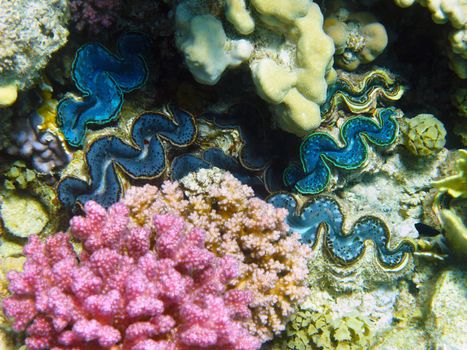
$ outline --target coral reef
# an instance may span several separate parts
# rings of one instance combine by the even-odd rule
[[[254,350],[356,349],[387,350],[464,349],[467,345],[465,258],[467,254],[467,151],[459,149],[467,139],[467,95],[461,78],[467,77],[467,0],[48,0],[0,0],[0,291],[0,349],[15,350]]]
[[[270,347],[271,350],[287,350],[302,349],[306,350],[319,349],[366,349],[369,347],[372,334],[372,321],[356,314],[333,319],[329,313],[315,312],[301,309],[291,317],[284,334],[281,338],[276,339]]]
[[[193,141],[197,131],[193,116],[181,110],[174,108],[170,116],[160,113],[145,113],[133,119],[129,132],[132,145],[128,144],[115,135],[105,136],[98,138],[91,143],[86,151],[86,163],[90,178],[89,182],[70,176],[62,177],[58,185],[58,196],[65,207],[72,208],[76,205],[82,205],[89,200],[93,200],[104,206],[108,207],[119,200],[122,192],[122,186],[117,176],[117,167],[133,178],[142,178],[147,179],[159,177],[166,169],[167,165],[166,145],[162,143],[162,138],[174,146],[183,147],[190,145]]]
[[[128,228],[128,209],[121,203],[116,204],[107,211],[92,200],[85,205],[86,217],[74,217],[70,223],[70,234],[83,241],[83,249],[78,258],[70,243],[68,234],[58,233],[42,242],[34,235],[25,248],[26,261],[23,272],[9,273],[11,297],[2,300],[5,314],[14,319],[14,330],[27,330],[26,346],[30,349],[48,349],[56,347],[88,349],[103,349],[115,346],[131,349],[192,349],[197,348],[228,349],[258,349],[261,343],[244,329],[241,320],[251,316],[247,305],[251,300],[251,292],[232,289],[226,290],[228,282],[239,275],[235,260],[230,257],[217,257],[204,248],[204,232],[196,228],[186,231],[183,218],[169,215],[159,215],[154,217],[155,240],[151,241],[151,231],[145,228]]]
[[[345,8],[341,8],[325,18],[324,25],[324,31],[333,39],[335,46],[335,61],[337,65],[349,71],[357,69],[360,64],[372,62],[383,52],[387,45],[388,39],[386,31],[383,25],[377,22],[376,18],[369,12],[351,12]]]
[[[274,115],[278,126],[286,131],[300,135],[317,128],[320,123],[319,105],[325,103],[327,85],[335,80],[335,72],[332,68],[334,48],[332,41],[322,30],[323,18],[318,5],[309,0],[296,1],[287,0],[280,6],[272,2],[261,0],[251,0],[248,7],[244,0],[210,3],[203,0],[196,1],[182,1],[176,8],[177,47],[183,52],[187,64],[195,79],[205,84],[215,84],[227,67],[238,65],[244,61],[248,63],[258,95],[268,102]],[[225,5],[226,18],[233,26],[239,35],[249,35],[245,38],[235,39],[228,36],[225,32],[219,11]],[[255,9],[254,13],[249,11],[250,7]]]
[[[88,125],[102,125],[107,124],[117,118],[123,103],[123,94],[139,88],[146,82],[148,75],[148,70],[142,54],[148,49],[147,39],[140,34],[131,33],[121,36],[117,43],[119,57],[113,54],[100,44],[93,43],[84,45],[77,51],[72,69],[72,77],[77,87],[84,96],[80,98],[69,96],[61,100],[57,108],[57,122],[60,126],[66,140],[70,145],[75,147],[82,146]]]
[[[344,145],[343,147],[339,146],[335,140],[326,133],[317,132],[309,134],[301,143],[300,150],[301,168],[296,163],[287,168],[284,173],[284,182],[301,193],[308,194],[316,194],[325,190],[329,183],[330,175],[330,169],[328,162],[339,168],[348,169],[356,169],[362,166],[368,159],[368,142],[381,146],[388,146],[394,142],[398,134],[399,127],[396,118],[398,114],[394,109],[382,109],[377,111],[379,126],[372,118],[359,116],[347,120],[340,129],[340,136]]]
[[[414,249],[413,245],[407,241],[402,242],[392,249],[389,247],[390,241],[390,234],[386,224],[380,218],[368,216],[359,218],[352,226],[351,230],[347,233],[343,232],[344,217],[341,206],[334,198],[327,196],[318,196],[303,203],[299,209],[296,197],[289,194],[284,193],[274,195],[269,198],[268,202],[279,208],[284,208],[288,210],[287,222],[291,231],[299,233],[302,241],[313,246],[317,244],[319,230],[324,224],[325,228],[323,233],[327,248],[331,255],[343,264],[349,264],[360,258],[364,253],[365,247],[370,240],[377,250],[378,258],[385,268],[395,268],[407,262],[408,256]]]
[[[308,295],[308,290],[305,286],[305,281],[308,271],[306,264],[310,256],[310,248],[299,243],[299,238],[297,234],[288,235],[284,220],[287,213],[282,209],[278,209],[258,198],[253,197],[253,191],[248,186],[243,185],[230,174],[216,169],[204,169],[183,178],[180,183],[165,181],[160,190],[156,187],[147,185],[140,188],[136,187],[130,188],[122,200],[130,209],[130,216],[137,225],[144,225],[150,223],[147,218],[159,213],[174,213],[182,216],[193,225],[206,230],[206,247],[220,256],[227,254],[234,256],[240,263],[240,278],[234,281],[233,286],[253,292],[253,301],[250,306],[252,310],[253,319],[249,326],[250,331],[258,335],[263,340],[269,339],[284,329],[287,317],[291,315],[296,305]]]
[[[69,18],[68,1],[64,0],[54,0],[50,1],[38,0],[19,0],[15,1],[1,0],[0,5],[1,10],[0,19],[0,107],[14,103],[17,90],[24,90],[33,86],[41,71],[47,64],[52,54],[64,45],[67,41],[68,33],[67,26]]]
[[[344,107],[354,114],[373,113],[380,105],[382,101],[395,101],[400,99],[405,91],[404,87],[395,76],[385,69],[380,68],[376,68],[360,74],[354,73],[347,73],[338,69],[336,83],[330,86],[328,90],[328,97],[325,103],[321,107],[323,123],[330,124],[338,118],[337,114]]]
[[[444,148],[446,141],[446,131],[442,122],[430,114],[420,114],[410,119],[403,118],[400,124],[400,128],[403,135],[402,142],[407,149],[414,155],[419,157],[432,155],[438,152]]]

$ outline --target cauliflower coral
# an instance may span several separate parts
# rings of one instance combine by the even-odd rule
[[[70,224],[70,233],[57,233],[43,242],[36,236],[31,237],[24,250],[26,258],[23,272],[9,272],[11,297],[6,298],[3,303],[5,315],[14,319],[13,328],[17,331],[26,330],[26,344],[29,350],[52,349],[86,349],[177,350],[200,349],[251,350],[260,348],[260,341],[243,328],[243,321],[250,317],[249,302],[253,299],[250,292],[227,288],[227,283],[238,276],[238,265],[232,257],[218,257],[204,247],[204,231],[197,228],[186,229],[184,220],[180,216],[160,215],[150,218],[154,232],[145,227],[129,227],[129,211],[121,202],[106,210],[92,201],[85,204],[86,217],[74,217]],[[83,248],[78,257],[70,242],[70,235],[83,241]]]
[[[283,330],[287,319],[293,312],[295,308],[310,293],[305,282],[308,273],[307,262],[311,254],[310,247],[300,243],[298,234],[289,235],[285,219],[288,212],[284,209],[279,209],[256,197],[250,187],[243,185],[229,173],[214,169],[202,169],[183,178],[180,183],[167,181],[159,188],[150,185],[130,188],[122,200],[130,210],[130,216],[136,225],[152,229],[149,218],[157,214],[169,213],[182,216],[194,227],[200,227],[206,231],[206,247],[220,257],[227,254],[234,256],[240,264],[240,276],[231,283],[232,287],[252,291],[254,300],[250,305],[254,317],[249,323],[250,332],[256,334],[263,340],[269,339]]]

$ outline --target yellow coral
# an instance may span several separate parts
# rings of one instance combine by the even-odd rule
[[[413,118],[404,120],[401,124],[401,131],[404,135],[403,143],[411,153],[417,156],[426,156],[434,154],[442,150],[446,142],[446,131],[442,122],[430,114],[420,114]]]
[[[254,31],[255,25],[250,13],[246,8],[245,0],[226,0],[225,3],[226,9],[225,11],[226,17],[234,26],[237,31],[242,34],[246,35],[251,33]]]
[[[334,318],[329,309],[325,309],[325,313],[301,309],[291,317],[285,332],[282,337],[275,340],[270,347],[271,350],[293,350],[334,349],[347,350],[368,349],[372,339],[372,322],[368,319],[362,316],[354,315],[349,315],[342,317]]]

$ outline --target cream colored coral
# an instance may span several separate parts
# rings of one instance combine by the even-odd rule
[[[455,170],[455,174],[438,180],[433,182],[432,185],[442,192],[447,192],[451,196],[455,198],[467,198],[467,150],[463,149],[459,149],[456,154],[454,165]]]
[[[212,85],[217,83],[225,69],[230,66],[236,66],[248,59],[252,52],[253,48],[251,44],[246,40],[232,40],[228,39],[220,21],[210,14],[200,15],[195,15],[192,11],[189,6],[182,4],[177,7],[176,16],[176,21],[178,29],[176,37],[176,43],[178,48],[185,53],[185,60],[188,67],[197,81],[204,84]]]
[[[235,29],[240,33],[245,35],[250,34],[254,31],[255,24],[250,12],[246,9],[246,5],[244,0],[225,0],[225,7],[226,5],[225,13],[227,20],[234,25]]]
[[[467,228],[464,223],[462,218],[453,210],[448,209],[444,209],[440,211],[439,215],[443,229],[445,230],[445,235],[449,246],[453,253],[463,259],[467,258]]]
[[[253,192],[250,187],[243,185],[230,174],[216,169],[212,169],[190,174],[179,182],[165,182],[160,189],[147,185],[141,188],[133,187],[125,194],[123,201],[129,207],[132,220],[139,225],[152,225],[152,217],[158,213],[176,213],[185,217],[189,223],[206,231],[206,244],[209,249],[219,255],[231,254],[240,262],[241,277],[234,282],[234,287],[251,290],[255,298],[252,304],[253,321],[248,325],[251,331],[265,340],[270,338],[284,329],[287,317],[291,315],[295,307],[310,293],[304,282],[308,274],[307,261],[311,253],[310,247],[300,243],[298,234],[288,235],[285,222],[286,210],[278,209],[258,198],[253,197]]]
[[[176,10],[177,46],[184,53],[186,62],[195,79],[204,84],[216,84],[225,69],[245,61],[249,64],[258,95],[270,103],[272,112],[276,117],[276,124],[284,130],[301,136],[321,125],[320,106],[325,102],[328,84],[335,81],[336,74],[332,67],[333,63],[334,45],[331,38],[323,32],[323,17],[318,5],[311,0],[283,0],[279,1],[261,0],[233,0],[209,2],[205,0],[185,0],[178,5]],[[233,64],[222,55],[231,55],[238,47],[234,47],[236,42],[242,43],[242,47],[255,47],[250,56],[234,54]],[[227,20],[233,25],[237,33],[225,32],[221,25],[218,7],[224,7]],[[189,23],[200,16],[211,16],[203,18],[202,26],[207,28],[208,22],[217,21],[216,26],[202,31]],[[203,32],[198,36],[205,41],[189,39],[197,37],[195,31]],[[249,35],[244,39],[238,39],[238,35]]]
[[[388,43],[388,39],[386,31],[383,25],[377,22],[376,18],[371,14],[367,12],[361,12],[351,13],[342,7],[334,13],[327,17],[324,23],[324,30],[334,41],[336,49],[336,63],[343,68],[350,71],[354,70],[362,63],[369,63],[376,59],[384,50]]]
[[[253,80],[259,95],[273,104],[272,109],[278,117],[277,122],[278,126],[287,131],[301,136],[318,127],[321,121],[319,105],[323,104],[326,99],[327,85],[335,79],[335,72],[332,68],[334,48],[332,41],[322,30],[323,18],[318,5],[304,1],[297,1],[290,5],[288,1],[278,2],[256,1],[251,2],[261,14],[261,18],[267,25],[284,23],[282,30],[286,30],[286,35],[296,46],[296,66],[292,69],[283,66],[272,58],[268,57],[253,59],[251,63]]]
[[[432,18],[435,23],[443,24],[444,23],[450,22],[454,28],[461,28],[465,26],[467,19],[467,2],[464,0],[419,0],[420,4],[428,8],[432,14]]]

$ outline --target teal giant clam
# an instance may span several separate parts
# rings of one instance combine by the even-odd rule
[[[384,221],[374,216],[363,216],[356,221],[348,233],[343,232],[344,215],[338,201],[330,196],[322,195],[309,199],[299,208],[297,200],[294,196],[288,193],[280,193],[270,196],[268,202],[277,207],[287,209],[289,213],[286,220],[291,231],[300,233],[302,242],[315,246],[318,239],[318,232],[324,227],[325,245],[332,258],[342,264],[351,264],[363,256],[367,242],[371,241],[375,246],[379,262],[386,268],[396,268],[402,264],[414,250],[414,245],[406,240],[401,241],[398,245],[392,248],[389,246],[390,238],[390,232]]]
[[[172,108],[170,117],[160,113],[143,113],[132,122],[131,131],[131,145],[115,136],[104,136],[93,141],[86,153],[86,163],[89,170],[90,183],[77,178],[68,176],[61,179],[58,185],[58,195],[60,200],[66,207],[73,208],[76,204],[82,205],[89,200],[94,200],[104,207],[108,207],[118,201],[122,192],[122,185],[119,180],[117,172],[117,167],[131,178],[136,179],[153,179],[159,177],[166,170],[167,164],[166,148],[162,140],[167,142],[174,146],[181,147],[189,146],[194,140],[197,133],[197,129],[193,116],[177,108]]]
[[[326,102],[321,107],[321,111],[322,119],[324,124],[329,124],[333,123],[339,109],[342,105],[353,114],[360,114],[372,112],[378,107],[383,107],[382,103],[389,101],[395,101],[400,99],[405,91],[404,87],[392,74],[382,68],[377,68],[361,74],[350,74],[339,71],[338,78],[335,84],[331,85],[328,90]]]
[[[57,111],[57,122],[61,129],[67,142],[74,147],[82,146],[87,127],[91,125],[102,125],[107,124],[117,118],[123,103],[123,94],[139,88],[146,82],[148,75],[148,69],[142,55],[148,48],[148,41],[143,35],[136,33],[129,33],[121,36],[117,43],[119,56],[113,54],[100,44],[90,43],[83,46],[77,51],[72,68],[72,77],[77,87],[83,95],[83,98],[66,97],[60,101]]]
[[[368,142],[380,146],[388,146],[394,142],[398,133],[399,125],[396,119],[397,112],[391,108],[377,110],[379,124],[369,117],[359,116],[347,119],[340,130],[340,136],[343,143],[343,148],[327,133],[319,132],[311,133],[301,142],[300,149],[301,168],[298,164],[292,164],[285,170],[283,179],[286,185],[291,187],[303,194],[317,194],[325,190],[329,183],[330,177],[330,164],[343,169],[357,169],[364,165],[368,158]]]

